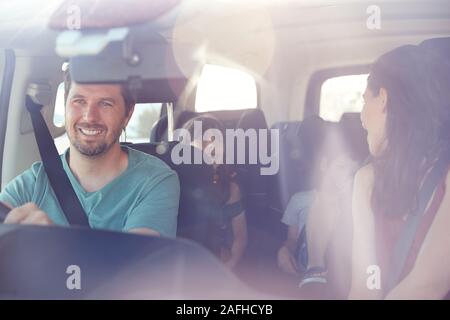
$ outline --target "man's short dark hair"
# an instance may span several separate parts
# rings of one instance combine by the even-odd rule
[[[121,84],[120,83],[121,89],[121,93],[123,97],[125,105],[126,110],[126,114],[128,114],[132,108],[136,103],[136,99],[135,99],[133,94],[127,85]],[[64,100],[66,104],[68,96],[70,90],[72,81],[71,79],[69,69],[67,64],[63,71],[64,79]]]

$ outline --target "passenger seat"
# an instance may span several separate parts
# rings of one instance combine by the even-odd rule
[[[244,110],[235,128],[245,130],[255,129],[257,133],[257,144],[255,149],[257,153],[257,164],[249,164],[249,158],[250,144],[246,141],[246,163],[236,165],[236,168],[240,183],[242,196],[248,222],[247,226],[249,237],[247,253],[247,258],[251,259],[252,267],[262,267],[267,264],[268,258],[273,259],[278,240],[277,234],[280,233],[278,216],[273,214],[269,209],[269,187],[272,177],[267,175],[262,175],[260,169],[264,167],[259,160],[259,130],[263,129],[267,130],[268,153],[270,154],[271,150],[270,141],[270,134],[264,114],[261,109]]]
[[[150,143],[168,142],[167,132],[168,126],[168,120],[166,114],[159,119],[155,122],[151,129],[150,134]],[[194,117],[198,115],[196,112],[184,110],[179,113],[175,113],[175,124],[174,129],[180,128],[189,120]]]
[[[268,184],[268,176],[261,175],[260,171],[262,167],[257,153],[257,164],[249,164],[249,153],[250,149],[249,143],[246,143],[246,164],[236,165],[236,166],[240,180],[242,190],[241,190],[245,203],[246,212],[250,221],[260,221],[261,215],[265,213],[267,208]],[[244,112],[239,120],[235,129],[241,129],[245,131],[249,129],[255,129],[258,135],[259,129],[264,129],[268,131],[267,123],[263,112],[259,109],[252,109]],[[259,135],[257,140],[257,152],[259,152]],[[267,139],[268,143],[270,143],[270,139]]]

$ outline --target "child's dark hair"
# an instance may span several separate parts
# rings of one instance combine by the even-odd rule
[[[235,171],[231,165],[223,164],[219,164],[215,169],[214,179],[214,183],[218,186],[220,191],[223,196],[223,201],[225,202],[228,200],[229,196],[230,183],[237,180]],[[214,116],[205,114],[200,116],[195,117],[187,121],[183,126],[184,129],[188,130],[192,139],[197,138],[194,135],[194,122],[202,122],[202,135],[206,130],[213,129],[218,129],[225,136],[225,128],[221,121]]]

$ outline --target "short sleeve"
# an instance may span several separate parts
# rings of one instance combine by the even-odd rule
[[[180,192],[180,187],[178,177],[174,171],[170,171],[170,173],[165,175],[145,191],[143,197],[137,206],[131,212],[125,222],[124,231],[137,228],[149,228],[158,232],[163,236],[172,237],[176,237],[178,211]]]
[[[307,192],[299,192],[293,195],[289,201],[286,209],[281,220],[285,224],[289,226],[297,226],[300,228],[303,226],[306,220],[306,215],[313,201],[314,193],[309,191]]]
[[[35,163],[32,167],[21,174],[8,183],[4,189],[0,194],[0,201],[5,202],[13,207],[17,207],[23,205],[28,202],[32,202],[33,195],[36,183],[36,173],[41,165],[40,163]]]

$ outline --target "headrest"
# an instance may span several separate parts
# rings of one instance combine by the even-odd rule
[[[258,129],[266,129],[268,128],[267,124],[266,119],[262,110],[260,109],[251,109],[243,112],[237,124],[236,128],[247,129],[251,128]]]
[[[176,127],[179,128],[183,127],[183,125],[193,118],[199,115],[197,113],[193,111],[184,110],[178,115],[176,123]]]

